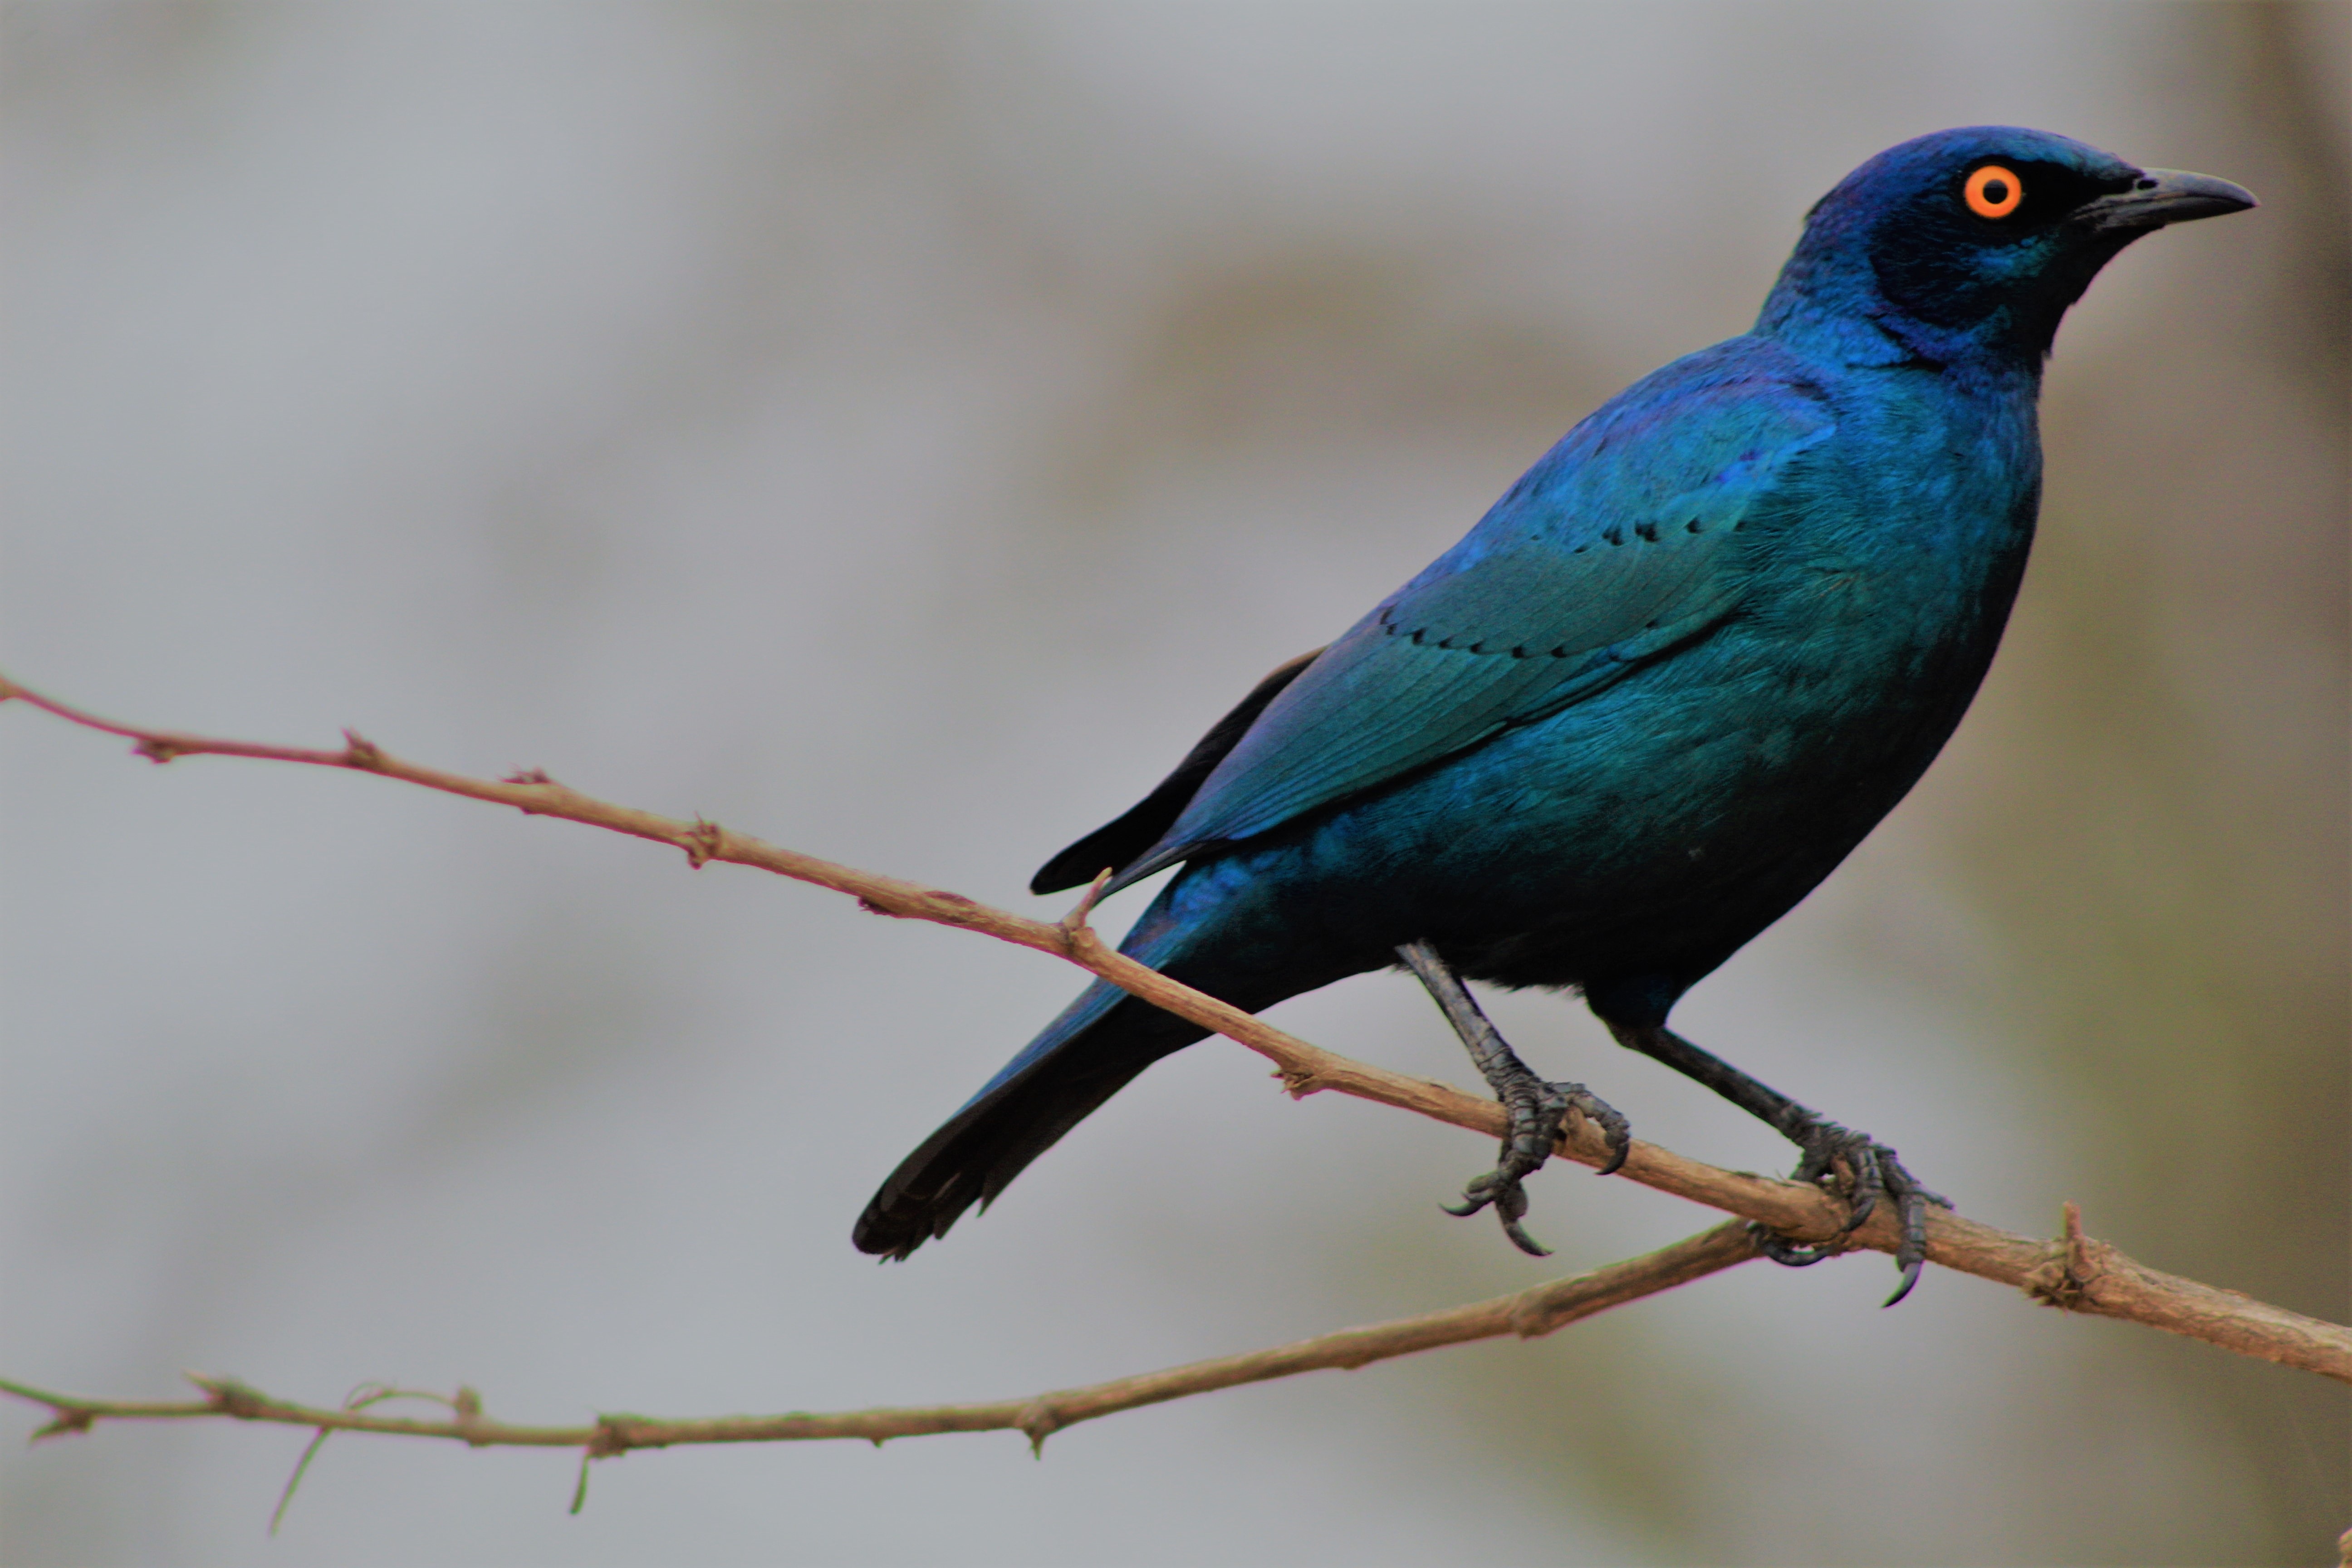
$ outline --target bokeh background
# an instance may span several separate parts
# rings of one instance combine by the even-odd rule
[[[348,723],[402,754],[479,773],[535,764],[583,789],[1021,907],[1033,867],[1133,800],[1264,669],[1328,638],[1454,537],[1559,432],[1636,374],[1745,327],[1813,197],[1879,147],[1952,123],[2022,121],[2253,186],[2260,213],[2155,237],[2115,264],[2065,327],[2048,382],[2045,530],[2005,652],[1947,758],[1847,868],[1689,998],[1678,1020],[1764,1079],[1885,1137],[1974,1217],[2047,1235],[2072,1197],[2095,1230],[2151,1263],[2340,1321],[2347,1316],[2346,948],[2346,8],[2272,5],[500,4],[16,5],[0,12],[0,363],[5,366],[0,669],[127,721],[317,744]],[[1284,1100],[1254,1057],[1213,1041],[1157,1068],[946,1243],[886,1269],[850,1250],[848,1223],[878,1179],[1074,991],[1065,966],[738,869],[362,778],[208,760],[160,768],[25,709],[0,710],[1,1362],[14,1377],[113,1396],[171,1397],[184,1366],[326,1403],[363,1379],[482,1390],[494,1414],[523,1421],[922,1403],[1056,1388],[1475,1298],[1666,1242],[1712,1216],[1566,1169],[1534,1184],[1544,1265],[1436,1209],[1492,1152],[1456,1131],[1358,1103]],[[271,1542],[263,1529],[304,1434],[205,1424],[0,1448],[9,1563],[2315,1563],[2352,1516],[2344,1390],[2135,1328],[2065,1318],[1948,1273],[1882,1315],[1890,1268],[1869,1256],[1799,1274],[1756,1265],[1559,1334],[1213,1396],[1066,1432],[1034,1462],[1017,1436],[637,1455],[601,1467],[572,1519],[572,1457],[335,1438]],[[1576,1004],[1524,995],[1496,1010],[1539,1066],[1592,1082],[1650,1137],[1722,1164],[1783,1168],[1787,1149],[1700,1090],[1613,1047]],[[1470,1079],[1432,1007],[1392,974],[1286,1005],[1287,1027],[1406,1071]]]

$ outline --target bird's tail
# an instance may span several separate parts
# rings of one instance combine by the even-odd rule
[[[903,1260],[926,1240],[943,1236],[969,1207],[992,1202],[1024,1167],[1158,1058],[1205,1037],[1207,1030],[1130,996],[1107,982],[1096,982],[972,1099],[900,1163],[865,1209],[854,1230],[855,1245],[862,1251]],[[1132,957],[1161,968],[1180,935],[1173,921],[1153,921],[1154,908],[1122,946]]]

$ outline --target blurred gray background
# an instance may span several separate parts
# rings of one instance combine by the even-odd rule
[[[2094,1230],[2150,1263],[2342,1321],[2347,1304],[2345,8],[2263,5],[10,5],[5,8],[5,499],[0,669],[126,721],[320,745],[348,723],[403,755],[483,773],[534,764],[583,789],[1013,905],[1041,858],[1128,805],[1264,669],[1328,637],[1458,534],[1558,433],[1633,375],[1746,326],[1811,199],[1879,147],[1946,124],[2020,121],[2252,185],[2262,212],[2153,237],[2115,264],[2067,324],[2048,381],[2045,531],[2006,650],[1948,757],[1847,868],[1692,996],[1677,1019],[1759,1076],[1885,1137],[1976,1218],[2047,1235],[2072,1197]],[[1292,1105],[1241,1048],[1213,1041],[1160,1066],[944,1244],[886,1269],[850,1250],[848,1223],[881,1175],[1075,991],[1066,966],[752,873],[368,779],[205,759],[155,770],[100,736],[0,710],[2,1364],[15,1377],[112,1396],[171,1397],[184,1366],[326,1403],[363,1379],[482,1389],[494,1415],[544,1421],[1000,1398],[1475,1299],[1666,1242],[1712,1215],[1566,1169],[1534,1184],[1545,1265],[1436,1210],[1492,1153],[1458,1131],[1331,1097]],[[1035,1462],[1014,1435],[638,1455],[597,1468],[584,1515],[566,1517],[573,1458],[337,1437],[271,1543],[263,1529],[304,1434],[215,1426],[114,1428],[26,1451],[0,1431],[8,1563],[2281,1563],[2322,1562],[2352,1513],[2343,1389],[1937,1273],[1893,1314],[1883,1258],[1794,1273],[1756,1265],[1558,1335],[1214,1395],[1067,1431]],[[1577,1004],[1523,995],[1496,1010],[1539,1066],[1591,1081],[1651,1138],[1723,1164],[1785,1168],[1789,1151],[1703,1091],[1613,1047]],[[1407,1072],[1471,1079],[1433,1008],[1391,974],[1286,1005],[1286,1027]]]

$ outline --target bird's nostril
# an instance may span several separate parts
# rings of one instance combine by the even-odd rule
[[[2155,189],[2158,183],[2155,178],[2143,176],[2136,184],[2135,189],[2145,191]]]

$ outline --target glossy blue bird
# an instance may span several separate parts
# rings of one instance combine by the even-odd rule
[[[1274,671],[1135,809],[1052,859],[1032,884],[1041,893],[1083,885],[1109,868],[1109,891],[1181,865],[1122,945],[1137,960],[1251,1011],[1354,973],[1402,963],[1427,984],[1510,1113],[1500,1165],[1471,1184],[1458,1214],[1491,1204],[1528,1251],[1521,1179],[1546,1159],[1570,1104],[1602,1126],[1622,1162],[1626,1122],[1580,1086],[1538,1079],[1485,1024],[1462,981],[1578,990],[1621,1043],[1671,1065],[1772,1125],[1801,1150],[1797,1179],[1837,1184],[1857,1226],[1884,1199],[1902,1216],[1901,1298],[1920,1271],[1928,1194],[1885,1147],[1762,1085],[1667,1028],[1675,1000],[1814,888],[1913,785],[1955,728],[1991,659],[2027,558],[2041,489],[2036,396],[2059,320],[2105,264],[2145,232],[2256,205],[2227,181],[2137,166],[2062,135],[1984,126],[1922,136],[1870,159],[1819,201],[1751,331],[1687,356],[1634,384],[1572,429],[1457,543],[1330,645]],[[1204,1037],[1201,1028],[1097,983],[897,1168],[856,1223],[857,1247],[902,1259],[1013,1176],[1153,1061]],[[1765,1250],[1790,1264],[1821,1255],[1763,1237]]]

